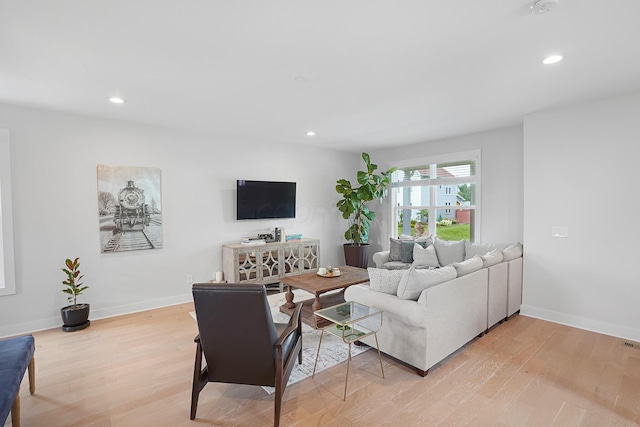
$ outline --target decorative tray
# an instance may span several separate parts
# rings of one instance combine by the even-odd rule
[[[318,271],[317,274],[319,276],[328,278],[337,277],[341,275],[341,273],[336,274],[327,272],[328,273],[322,274],[321,275]]]

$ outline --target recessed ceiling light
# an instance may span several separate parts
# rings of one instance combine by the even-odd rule
[[[553,64],[559,62],[563,60],[563,56],[561,55],[553,55],[546,57],[543,61],[542,60],[543,64],[548,65]]]
[[[109,101],[116,104],[121,104],[125,103],[125,100],[121,98],[117,97],[112,97],[108,99],[110,100]]]
[[[313,131],[308,131],[307,130],[306,135],[311,137],[316,135],[317,134]]]

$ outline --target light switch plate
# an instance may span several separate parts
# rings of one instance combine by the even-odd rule
[[[552,227],[551,234],[553,238],[569,238],[568,227],[560,227],[554,226],[556,227]]]

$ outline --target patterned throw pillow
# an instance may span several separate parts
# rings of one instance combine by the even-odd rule
[[[413,266],[417,268],[432,267],[439,267],[439,262],[433,245],[428,246],[424,249],[420,244],[416,243],[413,248]]]
[[[380,292],[393,295],[397,295],[397,290],[400,280],[407,270],[393,270],[373,268],[371,267],[367,269],[369,277],[371,289]]]

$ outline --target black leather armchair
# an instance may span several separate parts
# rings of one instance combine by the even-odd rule
[[[302,305],[298,305],[288,324],[273,323],[265,287],[257,284],[235,284],[195,283],[192,288],[199,333],[194,340],[197,345],[194,370],[190,419],[195,419],[199,394],[208,382],[217,382],[275,387],[275,403],[274,426],[279,425],[283,394],[297,354],[298,363],[302,363],[302,333],[300,313]],[[204,353],[207,367],[202,368],[202,357]]]

